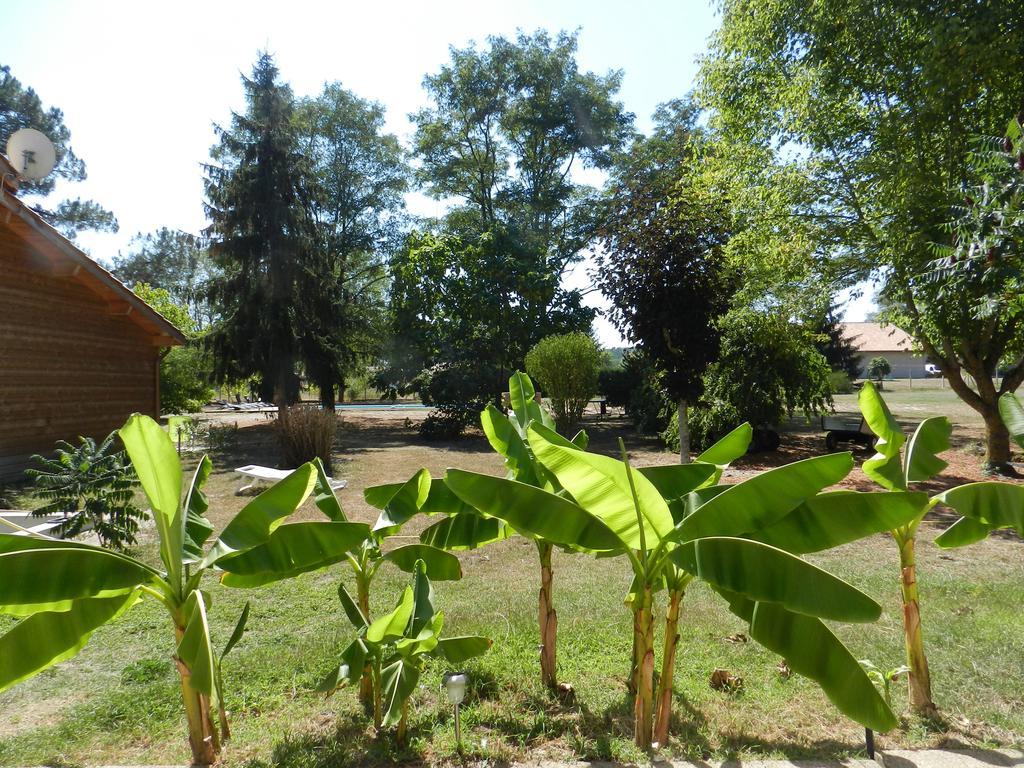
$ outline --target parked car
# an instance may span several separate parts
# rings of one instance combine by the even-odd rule
[[[932,378],[936,377],[940,377],[943,375],[941,369],[937,365],[930,363],[925,363],[925,370],[926,376]]]

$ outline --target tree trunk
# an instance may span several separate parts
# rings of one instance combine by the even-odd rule
[[[1010,464],[1011,454],[1011,448],[1009,432],[999,413],[997,404],[992,406],[987,403],[983,415],[986,427],[986,456],[985,471],[996,474],[1013,474],[1012,468]]]
[[[690,435],[688,422],[687,401],[681,398],[678,402],[678,429],[680,445],[680,464],[686,464],[690,463]]]
[[[274,390],[274,399],[275,403],[278,407],[278,416],[279,426],[282,428],[286,427],[288,419],[288,408],[289,406],[287,392],[287,387],[282,376],[275,385]]]
[[[193,765],[214,765],[220,756],[220,742],[212,718],[209,697],[191,687],[191,671],[181,659],[175,657],[180,679],[186,716]],[[184,627],[176,627],[176,635],[179,643],[184,633]]]
[[[320,393],[320,400],[322,409],[326,411],[334,411],[336,403],[335,400],[335,392],[333,383],[330,382],[320,385],[319,389]]]
[[[374,690],[371,665],[368,661],[364,666],[363,673],[359,683],[358,698],[367,710],[374,708]],[[369,582],[363,575],[357,575],[357,598],[358,606],[369,622],[370,618],[369,593]]]
[[[379,661],[374,660],[371,667],[373,678],[372,692],[373,706],[373,714],[375,731],[379,734],[382,727],[383,717],[382,701],[380,688],[381,684],[381,674],[379,665]]]
[[[657,745],[664,746],[668,743],[672,711],[672,700],[674,684],[675,654],[679,637],[678,630],[678,623],[681,600],[684,594],[683,590],[672,589],[669,594],[669,606],[666,614],[664,647],[661,674],[659,680],[657,696],[657,711],[653,739]]]
[[[924,648],[920,617],[918,587],[916,582],[915,537],[911,535],[900,541],[901,587],[904,615],[904,629],[907,660],[907,665],[910,669],[909,678],[909,692],[911,709],[917,714],[928,717],[934,717],[938,712],[932,699],[928,664]]]
[[[401,704],[401,716],[396,729],[396,741],[400,746],[404,746],[406,741],[408,718],[408,700],[407,700]]]
[[[653,602],[651,588],[647,585],[639,599],[639,604],[634,607],[634,632],[636,640],[636,670],[634,712],[635,744],[645,751],[651,747],[653,726],[653,699],[654,655]]]
[[[552,545],[547,543],[538,543],[541,571],[541,585],[539,597],[540,660],[542,683],[550,689],[557,689],[556,653],[557,649],[557,615],[553,605],[553,594]]]

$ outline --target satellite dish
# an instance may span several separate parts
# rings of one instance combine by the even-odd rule
[[[7,154],[10,161],[23,179],[33,181],[42,179],[50,173],[56,163],[56,153],[52,142],[40,131],[30,128],[22,128],[11,135],[7,144]]]

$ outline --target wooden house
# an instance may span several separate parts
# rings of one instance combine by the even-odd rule
[[[160,416],[159,359],[165,349],[186,341],[176,328],[15,196],[17,180],[8,161],[0,154],[0,345],[0,480],[20,477],[32,454],[51,452],[57,439],[72,440],[80,436],[102,437],[121,425],[132,412]]]

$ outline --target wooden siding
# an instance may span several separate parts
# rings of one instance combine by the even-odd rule
[[[7,227],[0,216],[0,477],[15,477],[24,467],[28,454],[51,451],[56,439],[72,440],[81,435],[101,438],[120,425],[134,411],[157,415],[158,348],[150,334],[119,311],[109,300],[62,270]]]

